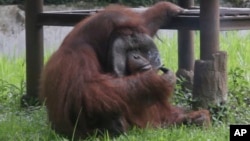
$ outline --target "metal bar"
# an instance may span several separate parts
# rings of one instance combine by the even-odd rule
[[[183,30],[178,30],[178,69],[182,69],[190,71],[191,70],[193,70],[194,66],[194,45],[193,40],[194,42],[194,36],[193,31],[182,29]],[[179,5],[184,8],[190,8],[192,5],[193,7],[194,1],[192,0],[188,0],[182,1],[184,0],[178,0],[178,5]]]
[[[95,12],[95,13],[104,10],[102,9],[92,9],[88,10],[74,10],[58,11],[44,11],[44,13],[90,13]],[[250,12],[250,8],[239,8],[229,7],[231,8],[227,7],[219,7],[219,10],[222,11],[234,11],[232,12],[236,11],[245,13],[246,12]],[[185,6],[181,6],[184,8],[189,8],[185,10],[188,12],[186,14],[192,13],[196,13],[200,11],[200,7],[195,7],[193,6],[193,2],[191,2],[192,6],[187,7]],[[131,8],[132,10],[139,11],[144,11],[148,8],[146,7],[141,7],[139,8]],[[187,0],[187,3],[186,1],[180,2],[177,4],[181,5],[190,3],[189,0]]]
[[[246,30],[248,29],[249,31],[250,27],[250,16],[246,17],[222,17],[220,20],[220,30],[224,31],[225,30]]]
[[[93,9],[89,10],[74,10],[60,11],[45,11],[42,13],[50,13],[54,14],[67,13],[80,13],[78,14],[87,13],[96,13],[102,10],[103,9]]]
[[[63,13],[58,14],[56,13],[41,13],[38,15],[39,17],[37,24],[43,26],[41,25],[61,26],[73,26],[77,23],[81,21],[83,19],[91,15],[89,14],[84,13],[80,14],[71,14],[67,13],[69,14]]]
[[[49,13],[41,13],[37,16],[39,16],[37,24],[43,26],[41,25],[52,26],[73,26],[85,18],[89,16],[89,14],[69,14],[61,13],[63,14]],[[172,22],[167,25],[162,26],[161,29],[184,29],[195,30],[199,30],[199,17],[195,16],[183,16],[181,15],[174,18],[173,18]]]
[[[38,96],[38,89],[40,72],[41,72],[43,64],[43,27],[41,26],[37,26],[38,14],[38,13],[42,12],[43,0],[26,0],[26,9],[25,16],[26,22],[25,26],[26,30],[26,69],[27,89],[27,93],[23,98],[22,100],[28,103],[31,102],[31,99],[36,99]]]
[[[200,52],[200,56],[201,60],[209,60],[213,58],[212,55],[213,54],[219,51],[219,32],[220,28],[219,11],[219,1],[217,0],[209,0],[211,1],[205,0],[201,0],[200,3],[200,10],[201,8],[200,15],[200,45],[201,49]]]
[[[220,15],[222,16],[226,14],[233,15],[231,14],[242,15],[250,15],[250,8],[234,8],[220,7]],[[91,14],[99,12],[103,10],[104,9],[94,9],[92,10],[76,10],[58,11],[46,11],[42,13],[51,14]],[[199,16],[200,14],[200,8],[198,7],[191,6],[187,7],[183,6],[181,7],[187,8],[189,8],[184,10],[184,13],[179,14],[181,15],[190,16]],[[142,12],[146,10],[147,8],[145,7],[143,8],[130,8],[133,10],[137,12]],[[189,0],[185,1],[181,1],[179,4],[181,5],[187,3],[188,5]]]
[[[66,13],[59,13],[61,14],[55,13],[41,13],[37,16],[39,16],[37,23],[37,24],[41,26],[45,25],[50,26],[74,26],[74,25],[90,15],[89,13],[80,14],[70,13],[72,14]],[[199,16],[189,16],[181,14],[176,17],[174,17],[172,21],[167,25],[162,26],[161,29],[172,29],[177,30],[175,29],[184,30],[200,30],[200,23]],[[220,17],[220,30],[239,30],[250,29],[250,25],[249,24],[250,20],[250,16],[222,16],[224,17]]]
[[[180,16],[182,15],[175,17],[171,20],[171,22],[167,24],[162,26],[161,29],[172,29],[176,30],[176,29],[180,30],[184,29],[182,30],[199,30],[200,28],[200,24],[199,17],[195,16]]]

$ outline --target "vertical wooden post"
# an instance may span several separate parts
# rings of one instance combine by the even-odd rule
[[[217,0],[201,0],[200,3],[200,43],[201,47],[200,58],[203,60],[209,60],[213,59],[212,54],[218,52],[219,50],[219,32],[220,28],[219,11],[219,1]]]
[[[178,70],[176,74],[182,81],[181,84],[184,90],[187,89],[192,90],[193,82],[193,77],[194,59],[194,39],[194,35],[193,31],[187,30],[178,30]],[[178,5],[184,8],[191,8],[194,4],[194,0],[178,0]]]
[[[43,11],[42,10],[43,4],[43,0],[26,0],[25,3],[25,18],[26,38],[26,68],[27,94],[22,97],[21,101],[21,105],[24,106],[33,105],[35,104],[38,97],[38,89],[40,72],[41,72],[43,64],[43,27],[37,25],[38,18],[38,14]]]
[[[227,96],[227,53],[225,52],[219,51],[219,10],[219,0],[201,0],[200,3],[200,35],[201,55],[200,53],[201,60],[194,61],[195,63],[193,93],[194,104],[193,105],[194,109],[201,108],[207,108],[217,106],[222,104],[226,102]]]

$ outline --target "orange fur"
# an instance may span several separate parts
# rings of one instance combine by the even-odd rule
[[[83,137],[94,132],[97,129],[101,131],[107,130],[114,134],[126,131],[132,126],[137,126],[143,128],[149,125],[157,127],[175,123],[180,123],[185,121],[189,118],[196,118],[205,114],[202,112],[196,112],[194,116],[190,115],[186,116],[181,110],[173,108],[169,103],[168,99],[172,92],[174,86],[164,75],[159,75],[152,70],[123,77],[116,77],[108,71],[107,64],[107,53],[109,48],[108,43],[110,36],[115,32],[122,34],[131,34],[131,32],[139,32],[146,33],[153,36],[160,26],[164,23],[164,19],[172,17],[167,13],[178,13],[182,9],[168,2],[160,2],[142,13],[137,13],[126,7],[120,6],[112,6],[103,11],[91,16],[77,24],[64,40],[59,49],[53,54],[44,68],[41,76],[40,91],[39,97],[45,102],[48,112],[48,116],[53,128],[58,132],[69,137],[73,135],[74,129],[76,126],[75,137]],[[206,112],[205,117],[210,115]]]

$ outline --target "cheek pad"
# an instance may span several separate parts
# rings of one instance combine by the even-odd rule
[[[132,50],[139,50],[140,54],[150,62],[151,66],[155,69],[159,69],[162,65],[159,52],[153,40],[149,35],[140,33],[135,34],[123,36],[119,36],[117,37],[111,42],[108,53],[108,61],[109,65],[111,68],[112,73],[116,74],[119,77],[126,75],[126,60],[127,54],[126,56],[127,51]]]

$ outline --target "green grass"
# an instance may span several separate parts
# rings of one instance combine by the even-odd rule
[[[220,39],[220,44],[221,50],[224,50],[228,52],[228,72],[229,100],[227,105],[225,105],[225,111],[221,111],[218,113],[222,117],[227,116],[226,120],[221,121],[221,120],[215,118],[213,126],[205,129],[196,127],[189,127],[183,126],[177,127],[173,127],[166,129],[133,129],[127,133],[116,138],[111,138],[106,135],[102,137],[91,136],[85,140],[103,140],[107,141],[111,140],[120,141],[126,140],[133,141],[183,141],[229,141],[229,124],[250,124],[250,101],[249,97],[250,89],[250,57],[248,54],[250,51],[250,34],[242,36],[237,34],[239,32],[224,32]],[[18,58],[13,57],[9,58],[3,55],[0,55],[0,141],[32,141],[37,140],[41,141],[56,140],[68,140],[62,137],[61,137],[51,130],[48,122],[45,108],[33,107],[26,109],[22,109],[19,107],[20,103],[20,98],[25,92],[25,58],[20,57]],[[159,47],[162,59],[165,65],[169,68],[175,71],[177,70],[177,41],[176,36],[170,38],[164,37],[160,37],[161,41],[156,39],[157,44]],[[195,54],[197,60],[199,56],[199,34],[197,31],[195,42]]]

